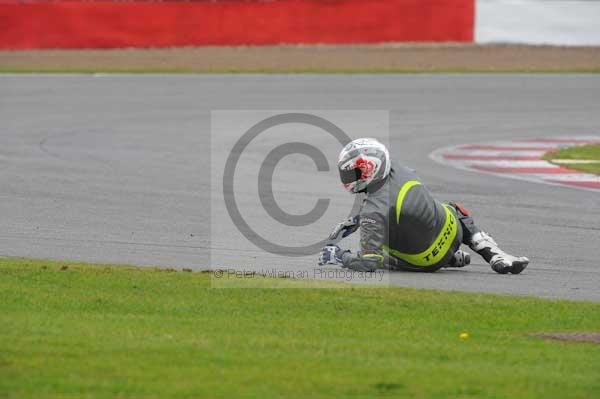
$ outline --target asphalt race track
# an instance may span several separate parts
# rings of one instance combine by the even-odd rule
[[[243,238],[220,205],[219,167],[229,151],[217,141],[237,138],[239,132],[213,126],[211,142],[211,110],[389,110],[391,155],[415,170],[439,199],[458,199],[472,210],[479,224],[509,251],[528,256],[533,262],[521,276],[499,276],[477,258],[470,267],[431,274],[393,273],[386,276],[391,283],[404,286],[490,292],[600,301],[600,196],[594,192],[509,179],[454,169],[433,162],[428,156],[434,149],[455,144],[558,135],[600,135],[600,76],[559,74],[382,75],[0,75],[0,255],[178,267],[258,269],[276,264],[285,271],[315,267],[315,256],[283,258],[265,252]],[[303,205],[295,213],[305,213],[323,192],[351,204],[332,173],[313,182],[315,167],[311,160],[305,168],[301,158],[290,157],[275,170],[274,192],[286,210],[301,196]],[[324,227],[345,216],[349,208],[337,208],[311,230],[299,230],[297,235],[261,216],[251,217],[253,227],[269,226],[270,235],[304,243],[328,233]],[[350,136],[371,136],[366,119],[358,116],[344,123],[359,127]],[[235,189],[245,195],[257,186],[253,179],[240,179]],[[242,199],[239,207],[259,214],[260,202]]]

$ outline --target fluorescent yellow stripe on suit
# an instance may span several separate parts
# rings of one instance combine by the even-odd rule
[[[391,255],[412,265],[425,267],[434,265],[442,260],[449,250],[450,249],[458,231],[456,218],[447,205],[444,205],[446,213],[446,220],[440,233],[433,242],[433,244],[423,252],[416,254],[410,254],[401,252],[384,245],[383,249]]]
[[[445,256],[451,247],[458,231],[458,227],[456,218],[448,205],[444,205],[445,213],[445,222],[440,232],[431,245],[431,246],[421,253],[413,254],[404,253],[384,245],[383,249],[391,255],[412,265],[425,267],[434,265],[440,262]],[[421,183],[415,180],[412,180],[405,183],[400,190],[396,202],[396,219],[398,224],[400,220],[401,208],[405,197],[410,189],[415,186]]]
[[[379,260],[383,260],[384,258],[384,256],[383,255],[375,254],[363,254],[362,257],[364,258],[375,257],[379,259]]]
[[[396,204],[396,223],[399,223],[401,210],[404,199],[406,196],[409,190],[413,187],[421,184],[419,181],[415,180],[410,180],[405,183],[401,188],[398,194]]]

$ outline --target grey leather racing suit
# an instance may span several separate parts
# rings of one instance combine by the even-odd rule
[[[431,272],[449,264],[454,253],[460,246],[463,236],[462,216],[453,206],[441,203],[435,200],[413,171],[392,161],[392,168],[387,178],[368,187],[360,212],[360,251],[356,256],[347,251],[342,257],[343,266],[356,270],[373,270],[383,268]]]

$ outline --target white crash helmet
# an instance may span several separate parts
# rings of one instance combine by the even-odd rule
[[[389,153],[386,147],[376,139],[372,138],[359,138],[351,142],[344,147],[339,155],[338,166],[340,177],[345,189],[352,193],[357,193],[365,191],[369,185],[385,179],[389,174],[391,167]]]

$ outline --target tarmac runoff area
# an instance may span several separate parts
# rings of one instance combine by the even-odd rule
[[[600,197],[597,191],[550,185],[464,170],[433,162],[428,155],[441,148],[458,145],[570,136],[596,136],[600,134],[600,75],[588,74],[543,74],[257,75],[0,75],[0,255],[7,256],[62,259],[131,264],[224,269],[227,277],[252,276],[251,271],[300,278],[328,278],[405,286],[600,301]],[[509,252],[530,257],[531,264],[521,276],[497,275],[475,254],[473,264],[461,270],[444,270],[436,274],[378,273],[374,276],[349,276],[337,268],[316,269],[316,256],[280,256],[261,249],[242,235],[227,213],[223,200],[223,167],[233,145],[250,126],[265,115],[282,113],[278,110],[316,114],[333,121],[351,137],[388,135],[392,156],[415,170],[440,200],[458,200],[471,210],[479,225],[488,232]],[[320,197],[329,199],[327,210],[315,223],[291,228],[270,218],[256,195],[259,166],[277,140],[270,137],[246,147],[236,170],[234,189],[238,207],[251,228],[271,241],[286,245],[308,245],[325,237],[333,224],[347,216],[353,200],[341,189],[333,166],[340,145],[330,137],[318,139],[319,129],[292,124],[280,133],[319,147],[330,164],[328,172],[316,173],[315,163],[304,155],[287,155],[273,169],[273,193],[279,208],[294,215],[309,212]],[[356,246],[356,236],[341,242],[342,246]],[[242,113],[238,110],[268,110]]]

